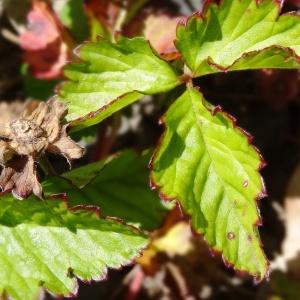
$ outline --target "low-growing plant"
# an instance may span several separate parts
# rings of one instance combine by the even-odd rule
[[[144,37],[129,38],[117,33],[112,40],[102,37],[76,47],[74,61],[64,68],[66,81],[58,86],[56,95],[46,102],[3,103],[1,121],[0,159],[3,166],[0,182],[3,192],[0,203],[0,293],[17,300],[35,299],[43,288],[56,295],[76,295],[77,278],[87,281],[104,279],[108,268],[119,268],[132,262],[147,247],[152,231],[160,227],[165,214],[176,202],[189,218],[194,231],[202,236],[212,250],[221,253],[225,262],[237,270],[247,272],[259,281],[267,277],[269,268],[261,243],[257,226],[262,224],[257,202],[267,194],[260,170],[266,165],[261,155],[252,143],[252,136],[239,127],[233,117],[205,99],[194,79],[210,74],[259,69],[298,69],[300,65],[300,17],[293,13],[280,14],[281,0],[224,0],[206,2],[202,10],[178,23],[174,52],[166,56],[158,54]],[[83,156],[84,149],[69,137],[101,122],[147,95],[160,94],[166,95],[168,108],[161,121],[165,128],[156,149],[139,155],[130,151],[57,175],[46,156],[48,152],[62,155],[70,162]],[[40,184],[38,177],[38,164],[47,176]],[[174,94],[180,94],[174,102]],[[159,191],[160,200],[157,195],[154,189]]]

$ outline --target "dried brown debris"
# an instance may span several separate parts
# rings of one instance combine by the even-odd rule
[[[66,106],[55,99],[51,99],[46,102],[31,101],[24,103],[17,102],[12,104],[4,103],[0,103],[0,163],[3,167],[0,179],[0,186],[3,191],[11,190],[17,199],[24,199],[32,192],[38,197],[42,198],[42,189],[37,177],[37,173],[36,164],[45,153],[49,152],[63,155],[68,161],[80,158],[83,154],[83,149],[72,140],[67,134],[67,124],[61,124],[67,112]]]

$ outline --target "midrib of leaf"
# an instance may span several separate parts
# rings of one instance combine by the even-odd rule
[[[94,52],[93,55],[97,57],[95,58],[102,58],[106,60],[114,62],[119,68],[121,64],[122,65],[128,70],[124,71],[126,70],[111,71],[112,74],[116,72],[122,73],[123,72],[127,72],[125,71],[131,70],[135,72],[141,70],[138,68],[134,68],[134,66],[127,63],[126,60],[119,60],[115,58],[110,57],[109,55],[105,55],[98,53]],[[148,55],[144,55],[146,56],[142,58],[152,64],[154,64],[159,67],[160,67],[160,63]],[[91,72],[87,74],[89,75],[92,74],[98,75],[100,74],[95,72]],[[141,55],[139,52],[137,56],[139,56]],[[148,72],[145,70],[143,70],[143,72]],[[107,72],[106,70],[105,72],[109,74],[108,70]]]
[[[128,75],[130,78],[134,74],[137,80],[142,79],[145,81],[148,86],[157,82],[166,82],[167,77],[159,74],[159,69],[157,70],[158,74],[157,78],[153,78],[153,71],[144,70],[142,72],[140,68],[132,68],[132,69],[124,71],[107,72],[98,74],[99,73],[90,73],[82,74],[82,81],[77,81],[77,88],[69,92],[70,95],[84,95],[86,98],[86,103],[90,103],[96,97],[103,97],[94,105],[98,105],[94,109],[98,109],[100,101],[103,105],[111,103],[112,100],[122,96],[122,93],[120,96],[120,90],[123,89],[123,95],[130,92],[133,93],[139,91],[139,86],[133,83],[128,83],[126,79]],[[74,110],[74,107],[80,107],[85,108],[85,103],[81,102],[67,101],[72,103],[72,110]],[[178,83],[176,79],[174,81],[164,85],[166,90],[172,87]],[[151,92],[151,88],[147,91],[139,93],[147,94],[148,91]],[[95,82],[93,87],[91,90],[91,81]],[[100,84],[105,84],[104,87],[98,85]],[[88,90],[84,91],[85,87]],[[93,80],[93,76],[95,77]]]
[[[239,201],[243,200],[244,203],[250,204],[253,209],[257,214],[257,208],[254,201],[252,202],[247,201],[247,200],[240,191],[237,190],[236,187],[229,182],[228,181],[224,182],[223,176],[219,173],[217,168],[215,167],[215,163],[213,159],[212,159],[210,143],[205,139],[207,138],[203,133],[201,127],[201,123],[197,122],[196,123],[198,126],[202,139],[206,149],[206,151],[210,160],[210,165],[208,171],[212,168],[215,173],[218,180],[222,187],[222,193],[219,197],[219,202],[217,206],[217,213],[215,216],[215,223],[219,217],[220,207],[224,200],[233,203],[232,199],[226,195],[230,194],[228,190],[228,185],[237,191],[240,195]],[[226,218],[226,227],[225,232],[228,232],[228,224],[230,217],[231,211],[234,211],[234,215],[240,216],[236,219],[240,225],[239,230],[239,234],[235,233],[237,239],[240,239],[239,235],[242,230],[246,233],[245,227],[249,229],[249,225],[244,222],[242,222],[244,219],[241,214],[239,209],[233,205],[232,205],[228,214],[228,218]],[[190,96],[194,118],[197,120],[199,119],[199,114],[196,109],[193,97]],[[250,179],[250,177],[247,171],[239,161],[232,157],[232,159],[236,161],[243,169]],[[258,257],[255,252],[256,259],[253,260],[258,268],[259,266],[258,261]],[[240,252],[236,251],[236,256],[233,260],[238,261],[239,257],[239,253]],[[217,229],[215,225],[215,230],[214,239],[216,244],[216,233]],[[232,151],[224,144],[227,148],[232,156]],[[236,246],[240,247],[240,241]],[[222,126],[222,125],[215,123],[215,125]],[[252,227],[256,224],[251,224]],[[204,104],[205,99],[202,103]]]
[[[160,189],[162,198],[177,199],[182,207],[191,218],[194,229],[201,234],[213,249],[222,253],[225,260],[238,269],[250,272],[253,276],[264,277],[267,271],[267,262],[260,245],[259,235],[256,226],[259,220],[256,198],[263,192],[263,186],[259,172],[260,159],[257,152],[247,142],[247,138],[228,115],[221,113],[218,108],[211,107],[196,89],[189,87],[187,91],[176,101],[164,117],[164,121],[166,125],[165,137],[153,158],[152,167],[152,177],[154,185]],[[247,180],[249,187],[243,185],[243,180]],[[227,237],[232,233],[234,238]],[[228,143],[225,136],[229,137]]]
[[[239,37],[234,40],[228,40],[227,44],[226,41],[220,42],[215,41],[212,43],[207,43],[207,45],[202,45],[201,52],[200,51],[197,58],[197,62],[198,66],[200,61],[201,62],[211,55],[209,55],[209,54],[211,50],[211,45],[214,45],[214,52],[215,56],[214,63],[221,64],[222,60],[223,60],[222,55],[226,57],[229,51],[225,52],[226,48],[229,48],[230,51],[235,48],[235,44],[239,45],[239,53],[233,55],[233,54],[230,56],[234,57],[238,56],[239,58],[243,54],[251,51],[255,51],[259,49],[259,45],[263,40],[264,44],[266,41],[265,36],[261,37],[262,36],[257,35],[258,40],[257,41],[254,45],[248,46],[242,49],[240,47],[240,41],[248,32],[253,31],[256,33],[256,27],[255,25],[245,31]],[[229,64],[229,65],[235,62],[233,58]],[[263,24],[257,24],[261,27],[266,27],[261,25]],[[223,51],[218,51],[218,49],[223,49]],[[270,23],[271,22],[266,22],[266,24]],[[269,45],[265,47],[266,49]],[[199,69],[201,68],[200,66]]]
[[[255,25],[259,23],[264,21],[266,19],[272,17],[273,19],[272,15],[276,16],[277,12],[277,8],[276,10],[271,10],[269,11],[259,19],[255,21],[255,23],[256,24],[252,25],[241,33],[239,35],[235,36],[234,35],[235,32],[240,29],[240,25],[244,19],[245,17],[247,20],[247,14],[245,13],[241,16],[243,17],[236,18],[238,21],[238,23],[234,26],[235,28],[232,32],[230,36],[230,42],[236,40],[249,31],[252,30]],[[249,5],[244,9],[244,12],[248,10],[251,5],[253,5],[253,1],[249,1]],[[231,17],[230,19],[230,12],[226,17],[225,19],[227,20],[231,20],[235,18]],[[265,21],[266,23],[270,23],[270,21]],[[275,22],[271,22],[273,23],[273,29]],[[230,6],[233,7],[233,5]],[[257,9],[257,8],[258,7],[254,8]]]
[[[149,95],[166,92],[173,89],[181,83],[178,72],[174,67],[159,56],[151,47],[149,43],[143,37],[129,38],[119,36],[114,44],[102,39],[96,42],[83,44],[74,52],[78,57],[78,61],[71,64],[65,68],[65,74],[68,80],[60,86],[57,97],[60,101],[65,102],[68,106],[68,114],[65,119],[70,122],[73,132],[100,122],[115,112],[136,101],[142,98],[143,95]]]
[[[241,28],[239,26],[240,24],[244,19],[246,15],[244,14],[241,18],[237,19],[237,23],[233,26],[236,28],[232,31],[230,38],[231,42],[234,39],[238,38],[237,37],[241,36],[241,34],[236,37],[234,37],[235,32]],[[230,14],[233,6],[233,5],[231,5],[230,8],[228,15],[227,13],[227,19]],[[246,10],[249,9],[249,8],[252,3],[250,1],[249,4],[246,9]],[[244,33],[245,32],[241,33],[244,34]],[[248,30],[247,28],[246,30]]]
[[[206,3],[205,7],[202,15],[193,16],[188,20],[186,25],[179,25],[176,44],[184,59],[195,77],[218,72],[243,70],[248,69],[271,68],[294,69],[299,68],[300,60],[299,34],[300,30],[300,20],[299,16],[293,13],[289,13],[280,15],[280,0],[264,0],[260,1],[252,0],[234,1],[236,0],[223,0],[218,4],[214,1]],[[268,57],[274,57],[270,60],[262,59]],[[255,60],[256,55],[261,61]]]
[[[192,109],[194,116],[194,118],[198,121],[194,123],[196,123],[199,129],[199,131],[201,135],[203,143],[205,146],[206,151],[209,157],[213,170],[217,176],[218,180],[221,184],[225,194],[227,194],[228,194],[228,190],[227,186],[229,185],[233,188],[238,191],[244,202],[248,203],[246,204],[251,204],[252,208],[254,208],[256,212],[257,210],[256,206],[251,203],[245,198],[241,192],[237,190],[235,186],[234,186],[229,182],[225,183],[223,178],[221,174],[220,174],[215,166],[214,160],[212,159],[210,145],[209,147],[209,143],[207,143],[206,138],[202,131],[201,124],[199,121],[202,122],[199,119],[199,114],[196,108],[195,109],[195,104],[193,98],[190,93],[191,93],[189,90],[189,96],[191,103]],[[250,177],[247,171],[240,162],[233,157],[231,158],[236,161],[243,169],[247,175],[249,179]],[[235,209],[237,214],[239,215],[238,210],[233,205],[233,209]],[[227,148],[231,154],[232,155],[231,149],[230,149],[224,144],[223,146],[227,147]],[[233,201],[229,199],[230,198],[226,196],[228,200],[228,201],[233,202]],[[203,106],[205,107],[205,105],[203,102]],[[218,124],[216,125],[220,126],[222,125]],[[195,173],[197,172],[196,170]]]
[[[97,58],[102,58],[108,61],[113,62],[113,65],[117,65],[118,67],[123,66],[128,69],[132,68],[132,66],[130,65],[125,61],[120,60],[116,58],[114,58],[108,55],[105,55],[101,53],[91,50],[90,49],[91,54]],[[85,57],[83,54],[83,58]]]
[[[158,67],[159,70],[161,68],[161,64],[159,59],[154,55],[156,55],[152,50],[151,52],[151,56],[148,52],[142,52],[138,51],[134,53],[131,53],[127,55],[127,59],[120,60],[116,58],[112,58],[109,54],[105,55],[101,53],[99,53],[93,50],[91,50],[92,54],[98,58],[104,58],[102,59],[113,61],[115,65],[120,66],[118,65],[123,65],[128,70],[124,71],[124,70],[113,71],[110,73],[118,73],[116,72],[122,73],[127,71],[131,71],[134,73],[139,72],[142,70],[139,68],[135,68],[134,64],[129,64],[127,61],[128,58],[130,60],[134,58],[139,61],[141,55],[142,57],[143,55],[143,61],[145,61],[152,65],[154,67]],[[125,54],[122,50],[117,48],[115,53],[121,52],[123,56]],[[142,71],[143,73],[148,71],[143,69]],[[82,55],[82,58],[88,58],[84,56],[86,55]],[[109,73],[111,72],[106,71],[103,72],[110,74]],[[93,72],[91,72],[87,74],[93,74]],[[148,73],[152,73],[150,70]],[[167,75],[165,78],[168,79]],[[95,74],[97,74],[96,71]]]
[[[241,33],[237,37],[233,37],[234,32],[239,29],[236,24],[234,31],[230,33],[230,35],[227,39],[227,43],[226,40],[219,42],[218,41],[208,42],[207,45],[202,45],[201,51],[198,53],[197,60],[197,64],[198,66],[201,61],[205,60],[205,58],[210,56],[209,52],[211,51],[211,45],[214,45],[214,54],[217,58],[214,62],[219,64],[222,60],[222,57],[217,53],[220,53],[219,49],[226,49],[226,47],[235,48],[231,46],[233,42],[234,43],[238,44],[237,40],[241,38],[248,32],[252,30],[255,30],[257,23],[260,27],[262,25],[257,22],[262,22],[265,18],[269,17],[269,13],[275,13],[272,11],[265,15],[253,25]],[[241,55],[246,52],[250,49],[254,48],[255,49],[257,45],[258,44],[263,40],[265,40],[265,36],[263,36],[257,35],[258,41],[257,43],[251,45],[251,47],[246,48],[241,51],[239,55]],[[224,20],[228,20],[230,15],[230,10],[228,14],[224,19]],[[242,18],[238,19],[238,24],[239,24],[243,21],[244,15]],[[275,22],[266,22],[266,24],[270,23],[274,23],[273,26],[274,27]],[[253,3],[250,2],[248,7]],[[223,34],[228,34],[228,31]],[[205,31],[207,30],[208,26],[206,26],[206,30]],[[265,27],[265,25],[261,27]],[[226,27],[226,25],[223,26]],[[234,62],[233,60],[232,63]]]

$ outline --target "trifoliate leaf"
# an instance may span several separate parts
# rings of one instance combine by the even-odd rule
[[[176,44],[188,66],[192,71],[194,76],[200,76],[211,73],[226,71],[267,68],[300,68],[300,21],[299,16],[290,13],[279,16],[282,1],[276,0],[244,0],[240,1],[232,0],[224,0],[218,5],[212,1],[208,1],[204,8],[202,13],[197,14],[188,19],[187,24],[178,26]]]
[[[65,71],[65,75],[70,80],[61,86],[59,90],[59,99],[68,104],[69,112],[66,119],[81,128],[95,124],[106,118],[115,112],[139,99],[145,94],[153,94],[170,90],[180,83],[175,72],[168,63],[159,58],[153,51],[146,40],[142,38],[129,39],[124,37],[119,37],[116,44],[111,43],[102,39],[95,43],[87,43],[80,47],[76,52],[82,61],[81,63],[73,64],[68,66]]]
[[[146,237],[131,228],[113,221],[99,218],[95,212],[84,210],[69,210],[64,202],[55,200],[39,201],[32,197],[24,201],[17,201],[9,194],[1,196],[0,217],[0,295],[6,294],[15,300],[32,300],[36,299],[42,287],[57,295],[77,295],[77,281],[75,276],[83,280],[100,280],[105,278],[108,268],[119,268],[128,263],[136,256],[147,243]]]
[[[90,178],[90,182],[84,186],[81,192],[83,196],[79,197],[79,193],[72,193],[70,190],[71,195],[67,192],[68,197],[72,205],[80,205],[82,204],[99,206],[103,215],[106,216],[119,218],[130,224],[145,230],[152,230],[160,226],[167,211],[168,206],[161,201],[156,193],[149,188],[149,171],[147,167],[150,158],[149,154],[141,156],[132,151],[126,151],[114,159],[109,158],[109,161],[91,164],[65,174],[63,176],[73,181],[72,182],[81,186],[87,181],[84,178]],[[52,190],[59,185],[58,183],[53,183]],[[65,188],[60,190],[67,190]],[[79,176],[80,172],[82,176]]]
[[[222,252],[224,260],[231,264],[237,269],[245,271],[260,279],[266,276],[268,265],[260,243],[259,234],[256,226],[260,220],[256,200],[265,195],[264,185],[258,171],[262,165],[262,159],[255,148],[249,144],[248,138],[240,128],[236,127],[232,117],[220,111],[218,107],[214,108],[204,100],[202,95],[196,89],[190,88],[171,106],[164,118],[166,130],[160,145],[153,158],[152,164],[152,178],[154,186],[159,187],[161,196],[166,199],[177,199],[187,214],[191,215],[193,228],[203,235],[205,239],[214,250]]]

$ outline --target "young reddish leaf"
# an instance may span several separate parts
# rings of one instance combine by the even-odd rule
[[[116,29],[118,31],[123,31],[124,27],[133,20],[134,24],[136,19],[140,18],[138,14],[137,14],[140,10],[149,0],[128,0],[124,1],[114,0],[87,0],[86,5],[88,12],[92,17],[95,17],[110,34],[114,34]],[[136,30],[139,30],[139,26],[137,26]],[[120,16],[122,21],[120,23]]]
[[[99,20],[104,27],[108,28],[112,31],[113,28],[118,17],[120,10],[120,3],[117,2],[119,1],[113,0],[87,0],[86,3],[86,7],[89,13],[91,14]]]
[[[163,119],[166,126],[166,130],[151,163],[152,173],[152,185],[159,188],[161,197],[165,199],[174,199],[178,200],[184,211],[191,216],[193,228],[204,236],[204,238],[214,250],[221,252],[225,261],[239,270],[243,270],[260,279],[264,278],[268,272],[268,263],[261,247],[257,226],[260,222],[256,201],[260,198],[265,196],[265,188],[261,177],[258,171],[263,165],[263,161],[257,150],[249,144],[250,139],[247,134],[235,125],[235,120],[230,116],[222,112],[219,107],[213,107],[203,99],[203,95],[193,88],[189,88],[170,108]]]
[[[25,50],[24,57],[25,62],[29,63],[29,68],[33,76],[40,79],[53,79],[62,76],[62,68],[70,56],[70,51],[74,45],[67,32],[65,31],[48,4],[41,1],[33,1],[32,9],[28,15],[28,24],[27,28],[20,36],[20,46]]]
[[[241,1],[231,0],[222,0],[219,5],[214,1],[207,1],[202,12],[194,15],[187,20],[186,24],[178,25],[176,46],[182,54],[184,59],[194,76],[200,76],[212,73],[250,69],[271,68],[284,68],[291,69],[300,67],[300,18],[295,14],[286,14],[279,16],[281,5],[281,1],[277,0],[245,0]]]
[[[145,25],[144,32],[145,38],[149,40],[151,44],[158,53],[166,55],[172,53],[177,52],[176,47],[175,49],[174,41],[176,37],[176,28],[178,23],[181,18],[179,17],[171,17],[166,14],[162,14],[158,15],[150,15],[145,21]]]
[[[286,3],[294,6],[298,8],[300,8],[300,0],[286,0]]]
[[[180,56],[175,46],[174,42],[176,38],[176,30],[178,22],[184,17],[170,8],[168,4],[155,1],[139,0],[139,2],[150,2],[144,8],[139,10],[135,17],[127,23],[123,30],[125,35],[132,37],[142,35],[148,40],[153,48],[166,60],[174,60]]]
[[[262,96],[265,101],[275,110],[279,110],[288,105],[291,101],[296,101],[300,91],[300,84],[299,71],[297,70],[281,71],[283,70],[266,69],[268,70],[263,70],[257,73],[257,85],[260,90]]]

